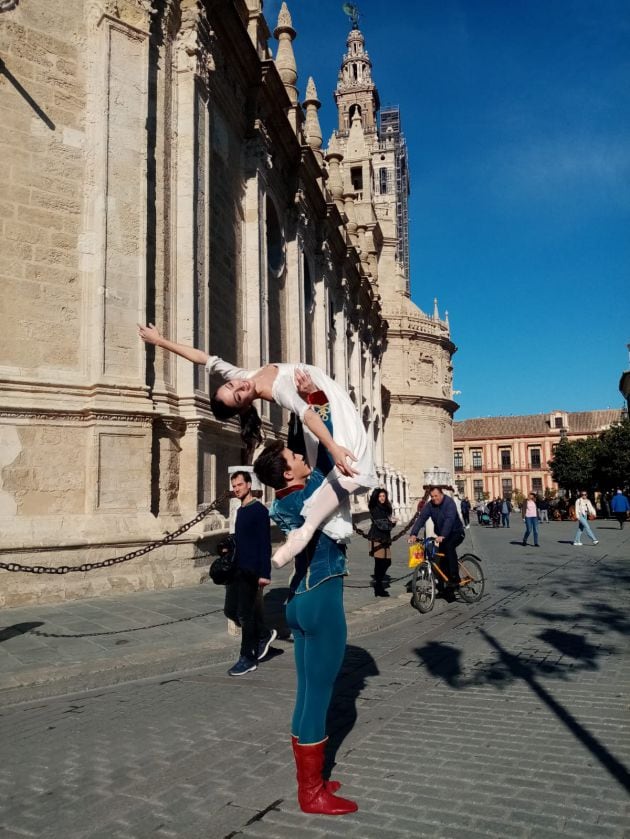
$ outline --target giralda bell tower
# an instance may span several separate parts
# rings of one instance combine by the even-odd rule
[[[410,186],[407,149],[398,107],[381,107],[378,91],[372,77],[372,62],[365,48],[365,38],[359,27],[357,9],[347,5],[345,9],[352,21],[334,95],[338,111],[338,127],[331,138],[328,153],[341,160],[344,207],[361,253],[361,261],[381,298],[383,313],[389,324],[387,345],[382,364],[382,396],[384,419],[384,459],[389,466],[407,475],[414,495],[421,495],[425,471],[437,466],[452,472],[453,453],[452,420],[458,406],[452,399],[452,356],[457,349],[451,341],[448,313],[441,319],[435,298],[431,315],[426,314],[410,300],[408,205]]]

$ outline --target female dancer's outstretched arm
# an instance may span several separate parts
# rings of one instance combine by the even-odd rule
[[[146,326],[138,324],[138,333],[142,340],[146,343],[161,347],[182,357],[194,363],[205,365],[209,358],[208,354],[189,345],[175,343],[170,341],[162,336],[154,325],[150,323]]]

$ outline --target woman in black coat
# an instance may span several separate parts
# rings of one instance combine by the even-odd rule
[[[389,500],[387,491],[383,489],[375,489],[370,498],[368,506],[371,518],[371,524],[368,536],[371,542],[370,554],[374,559],[374,592],[376,597],[389,597],[384,582],[386,573],[391,564],[391,531],[396,523],[392,517],[392,506]]]

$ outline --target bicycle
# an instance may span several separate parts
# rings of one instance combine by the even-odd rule
[[[439,566],[438,559],[445,555],[438,552],[434,538],[426,538],[424,542],[424,560],[415,568],[412,580],[412,602],[415,608],[422,613],[427,613],[432,609],[435,601],[438,580],[447,585],[449,579]],[[467,553],[458,558],[460,582],[456,590],[465,603],[477,603],[482,597],[485,585],[485,580],[480,558],[473,554]]]

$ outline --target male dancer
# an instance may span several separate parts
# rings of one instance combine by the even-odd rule
[[[343,601],[343,576],[347,575],[345,551],[336,542],[321,531],[316,531],[310,543],[295,559],[295,572],[290,581],[291,592],[286,609],[287,622],[293,633],[297,680],[296,702],[292,722],[292,742],[297,771],[299,805],[304,812],[332,815],[341,815],[358,810],[357,803],[332,794],[340,787],[337,782],[325,782],[322,777],[326,742],[326,718],[334,683],[344,657],[347,632]],[[331,459],[324,447],[319,445],[317,465],[313,471],[302,456],[291,451],[279,440],[267,445],[254,464],[254,470],[259,479],[276,490],[276,497],[270,508],[270,516],[285,533],[303,524],[302,508],[305,502],[321,485],[331,468]],[[332,422],[327,397],[322,391],[317,391],[307,374],[299,373],[298,386],[333,434]]]

